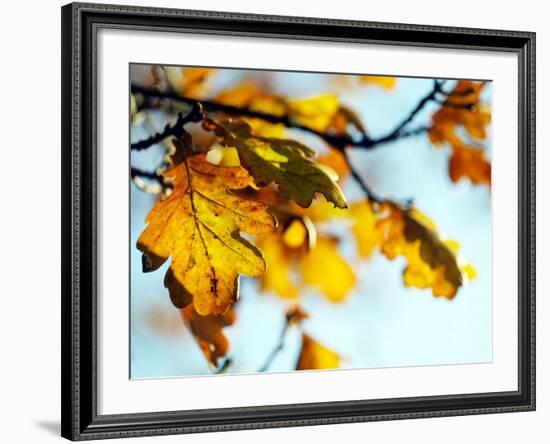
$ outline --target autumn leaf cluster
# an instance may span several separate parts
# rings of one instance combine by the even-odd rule
[[[439,233],[435,223],[410,204],[366,194],[364,199],[348,202],[342,190],[342,183],[358,178],[347,159],[345,147],[331,145],[331,137],[344,136],[348,141],[358,134],[367,140],[367,127],[351,109],[340,102],[337,95],[329,92],[312,97],[297,98],[280,96],[251,81],[246,81],[213,96],[208,96],[208,83],[217,71],[203,68],[165,68],[153,67],[154,88],[173,91],[183,98],[196,100],[197,107],[186,111],[195,114],[191,123],[170,138],[166,160],[157,176],[164,189],[146,218],[146,226],[136,243],[143,256],[143,272],[153,272],[170,260],[163,282],[172,302],[178,309],[210,365],[217,367],[230,348],[222,329],[235,323],[240,275],[258,278],[263,292],[278,295],[294,307],[286,315],[286,328],[302,328],[302,351],[296,365],[299,370],[339,367],[339,355],[319,343],[304,330],[304,321],[309,315],[297,308],[304,290],[308,289],[336,304],[352,296],[358,280],[352,261],[342,253],[339,237],[319,229],[326,222],[348,224],[354,239],[355,257],[363,262],[378,253],[391,260],[401,257],[407,262],[401,277],[405,286],[429,290],[435,296],[453,299],[461,287],[475,277],[475,269],[459,254],[459,244]],[[479,143],[487,139],[490,111],[481,101],[482,82],[459,81],[434,114],[427,135],[433,145],[450,147],[449,176],[454,183],[464,177],[473,183],[491,185],[491,165]],[[323,155],[297,139],[289,129],[308,132],[318,136],[327,144]],[[390,91],[398,81],[393,77],[362,76],[354,87],[375,85]],[[138,112],[140,98],[132,95],[133,109]],[[168,112],[183,112],[175,107]]]

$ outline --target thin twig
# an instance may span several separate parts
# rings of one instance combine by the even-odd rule
[[[368,200],[373,202],[382,203],[385,199],[375,193],[368,185],[357,170],[355,169],[347,151],[342,151],[344,158],[352,176],[356,182],[364,192]]]
[[[258,372],[266,372],[270,367],[277,356],[284,346],[286,335],[291,324],[287,321],[284,325],[279,336],[279,338],[273,350],[271,351],[263,365],[259,368]]]
[[[442,87],[445,81],[434,80],[434,84],[432,90],[425,96],[419,101],[415,108],[413,108],[407,116],[387,135],[375,140],[375,144],[380,144],[397,139],[406,127],[430,101],[435,101],[438,94],[443,92]]]
[[[164,183],[163,180],[162,176],[157,173],[158,172],[153,172],[145,171],[135,167],[131,167],[131,171],[130,173],[132,178],[138,177],[147,178],[158,182],[162,184]]]
[[[162,132],[154,134],[154,135],[148,138],[131,144],[131,150],[142,150],[161,142],[166,138],[171,136],[178,137],[182,134],[184,125],[191,122],[198,122],[203,118],[201,102],[195,102],[190,112],[184,116],[180,113],[178,114],[178,118],[174,125],[167,124]]]

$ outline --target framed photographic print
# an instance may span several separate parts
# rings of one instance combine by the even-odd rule
[[[535,406],[535,39],[534,33],[74,3],[62,7],[62,259],[62,436],[76,440],[534,410]]]

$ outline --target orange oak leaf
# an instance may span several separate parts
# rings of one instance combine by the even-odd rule
[[[463,133],[476,140],[484,140],[487,136],[487,127],[491,121],[490,108],[481,102],[480,96],[484,83],[465,80],[460,80],[440,108],[432,117],[432,125],[428,132],[429,137],[432,143],[437,146],[447,144],[451,147],[452,153],[449,159],[449,173],[452,181],[456,182],[463,177],[468,178],[473,184],[491,184],[491,166],[482,149],[468,146],[468,142],[465,138]]]
[[[449,160],[449,174],[452,181],[457,182],[462,178],[468,178],[473,184],[491,184],[491,165],[486,158],[484,150],[480,148],[464,146],[455,146]]]
[[[172,157],[172,167],[164,173],[164,178],[173,182],[173,192],[165,199],[157,202],[146,218],[147,226],[138,239],[137,246],[143,253],[143,271],[156,271],[171,255],[172,261],[164,282],[176,306],[181,307],[192,300],[195,309],[199,315],[222,314],[238,297],[238,281],[240,273],[256,277],[265,271],[265,260],[259,249],[239,234],[243,232],[254,235],[268,233],[274,229],[276,221],[267,211],[264,204],[232,194],[229,190],[246,188],[253,181],[246,170],[240,167],[219,167],[205,161],[205,154],[188,155],[190,140],[175,140],[176,152]]]

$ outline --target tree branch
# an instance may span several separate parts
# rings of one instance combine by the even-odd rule
[[[471,90],[458,93],[453,91],[447,92],[443,89],[445,80],[434,80],[433,87],[417,104],[399,124],[387,135],[374,139],[363,133],[360,139],[354,139],[347,134],[341,135],[330,134],[312,129],[299,123],[287,115],[280,116],[262,112],[245,107],[241,107],[223,104],[210,100],[199,100],[181,96],[173,92],[163,92],[134,85],[131,86],[131,92],[135,94],[141,94],[145,101],[141,108],[158,107],[160,100],[166,99],[192,106],[191,112],[185,117],[179,115],[178,120],[174,126],[167,125],[162,133],[158,133],[146,140],[132,144],[132,149],[144,149],[159,142],[170,135],[177,136],[181,134],[184,124],[190,121],[196,121],[204,117],[202,110],[213,112],[221,112],[232,115],[257,118],[273,124],[280,123],[289,128],[299,129],[315,135],[322,139],[343,154],[352,176],[370,201],[382,203],[385,199],[374,192],[354,167],[345,148],[351,147],[360,148],[368,150],[398,140],[419,135],[428,132],[431,127],[424,125],[411,129],[405,129],[425,107],[429,102],[434,102],[444,106],[455,106],[446,99],[451,96],[464,96],[471,94]],[[472,104],[459,104],[460,108],[472,109]],[[408,199],[402,205],[406,207],[410,206],[412,200]],[[439,95],[446,98],[442,100]]]
[[[372,149],[379,146],[399,139],[418,135],[426,131],[425,126],[409,131],[404,131],[405,128],[424,107],[431,101],[437,101],[437,94],[446,96],[450,94],[443,90],[444,81],[435,80],[433,89],[422,98],[412,111],[388,134],[374,140],[364,133],[360,138],[355,139],[346,134],[330,134],[316,130],[301,124],[287,115],[279,116],[251,109],[247,107],[242,107],[223,104],[210,100],[199,100],[181,96],[173,92],[163,92],[135,85],[131,85],[131,93],[140,94],[144,97],[144,104],[140,105],[140,109],[158,107],[161,99],[170,100],[194,106],[200,103],[206,112],[221,112],[232,115],[257,118],[273,124],[280,123],[289,128],[299,129],[314,134],[338,150],[342,151],[348,146],[366,149]]]
[[[280,123],[289,128],[299,129],[313,134],[323,139],[328,143],[342,150],[345,146],[357,143],[349,135],[334,135],[325,133],[300,124],[293,119],[286,115],[279,116],[254,110],[247,107],[241,107],[223,104],[210,100],[197,100],[181,96],[173,92],[162,92],[138,86],[132,85],[131,92],[135,94],[141,94],[145,100],[145,104],[139,108],[142,109],[151,107],[155,108],[159,104],[155,104],[155,100],[163,99],[167,99],[191,105],[200,103],[205,111],[214,112],[221,112],[232,115],[256,118],[275,124]],[[370,139],[367,135],[363,135],[361,143],[370,144]]]
[[[131,144],[131,149],[137,151],[146,149],[160,142],[169,136],[180,137],[183,132],[183,128],[186,123],[202,121],[203,115],[202,106],[200,102],[194,102],[190,111],[187,115],[183,116],[180,112],[178,118],[174,125],[167,124],[162,132],[154,134],[154,135],[148,138]]]

